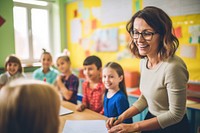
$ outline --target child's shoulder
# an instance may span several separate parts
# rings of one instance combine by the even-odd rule
[[[105,89],[104,85],[102,81],[99,81],[98,85],[99,87],[100,88],[104,90]]]
[[[3,72],[5,73],[1,73],[0,76],[0,77],[4,77],[8,76],[8,72]]]
[[[38,68],[33,71],[33,73],[37,73],[42,72],[42,67]]]
[[[126,95],[124,93],[124,91],[123,93],[120,89],[115,95],[117,97],[119,98],[117,99],[122,99],[126,98]]]
[[[90,89],[96,90],[100,92],[105,92],[105,88],[103,82],[101,81],[97,83],[94,84],[96,85],[92,85],[94,86]],[[87,85],[88,87],[90,83],[88,81],[86,85]],[[90,88],[91,87],[89,87],[89,88]]]
[[[27,76],[23,71],[21,74],[21,78],[22,77],[26,78]]]
[[[21,72],[18,72],[14,75],[10,77],[17,78],[25,78],[26,76],[24,72],[20,73]]]
[[[2,83],[6,82],[6,80],[7,80],[9,76],[7,72],[0,74],[0,84],[4,84]]]
[[[50,67],[50,71],[54,73],[59,74],[60,73],[56,68],[52,67]]]
[[[69,78],[75,80],[73,79],[79,80],[78,76],[76,76],[76,75],[72,73],[69,77]]]

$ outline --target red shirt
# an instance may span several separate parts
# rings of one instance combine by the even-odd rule
[[[86,105],[87,108],[92,110],[101,114],[103,114],[103,96],[105,92],[105,88],[101,80],[95,88],[90,88],[89,86],[89,82],[87,81],[84,82],[83,83],[83,96],[82,103]]]

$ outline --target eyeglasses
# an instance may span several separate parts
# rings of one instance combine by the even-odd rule
[[[134,39],[138,39],[140,34],[141,34],[141,35],[145,41],[151,41],[153,37],[153,35],[157,34],[157,32],[151,32],[145,31],[141,32],[141,33],[137,31],[134,31],[130,33],[131,37]]]

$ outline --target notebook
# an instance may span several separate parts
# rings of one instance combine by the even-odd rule
[[[59,115],[62,116],[60,115],[64,115],[68,114],[73,113],[73,111],[66,108],[62,106],[60,106],[60,110]]]

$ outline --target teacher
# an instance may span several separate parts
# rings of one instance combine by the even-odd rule
[[[179,45],[179,41],[173,33],[172,21],[168,15],[162,10],[156,7],[148,6],[134,14],[129,22],[127,23],[126,28],[130,35],[132,40],[129,46],[130,50],[134,56],[141,59],[140,66],[141,77],[140,82],[140,88],[141,94],[137,101],[128,109],[117,118],[109,118],[106,124],[109,133],[123,133],[127,132],[140,131],[143,133],[189,133],[189,125],[188,120],[186,114],[186,92],[187,84],[189,76],[186,65],[181,58],[175,55],[175,53]],[[148,108],[148,112],[144,120],[130,124],[126,124],[122,123],[124,120],[132,117],[143,111],[143,110]]]

